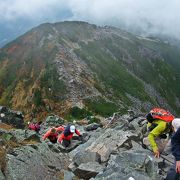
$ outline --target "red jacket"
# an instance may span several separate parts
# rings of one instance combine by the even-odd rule
[[[66,140],[71,140],[73,136],[74,133],[69,132],[69,135],[67,136],[64,135],[64,132],[59,136],[58,141],[60,144],[64,138],[65,141]],[[76,129],[75,128],[75,132],[77,135],[81,135],[79,131]],[[64,127],[64,129],[63,132],[65,129]]]
[[[57,128],[53,128],[57,131],[54,133],[53,132],[52,134],[51,129],[44,134],[43,139],[44,141],[46,138],[53,139],[55,138],[58,139],[58,134],[59,132],[64,130],[64,127],[61,126]]]
[[[32,123],[30,123],[28,127],[28,129],[36,131],[39,131],[41,126],[37,123],[36,124]]]

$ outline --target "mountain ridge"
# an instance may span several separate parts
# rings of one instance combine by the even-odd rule
[[[23,110],[28,114],[27,118],[37,115],[40,118],[50,113],[58,113],[61,115],[66,115],[72,107],[77,106],[93,113],[104,115],[110,115],[115,111],[131,108],[135,108],[145,112],[153,106],[162,106],[179,115],[180,99],[178,92],[180,92],[179,75],[180,64],[178,60],[180,56],[178,51],[178,47],[174,47],[156,39],[149,39],[131,34],[116,28],[106,26],[102,27],[83,22],[79,22],[46,23],[34,28],[2,48],[0,52],[0,62],[1,66],[0,71],[0,96],[1,94],[0,103],[3,105],[8,105],[13,108]]]

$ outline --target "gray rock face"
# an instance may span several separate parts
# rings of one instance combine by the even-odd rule
[[[8,112],[8,108],[4,106],[0,106],[0,113],[7,113]]]
[[[75,171],[77,167],[73,161],[68,167],[69,170],[73,172]]]
[[[115,151],[122,146],[125,142],[129,141],[132,137],[137,137],[137,135],[130,133],[132,132],[124,131],[120,131],[112,129],[107,129],[104,134],[103,134],[92,143],[86,150],[92,152],[96,152],[101,156],[101,160],[102,162],[106,162],[109,158],[110,154],[114,151]]]
[[[24,117],[22,113],[18,111],[13,111],[3,106],[0,106],[0,118],[1,122],[12,125],[17,128],[23,128],[25,127],[23,119]]]
[[[58,126],[63,124],[64,122],[64,120],[56,115],[51,115],[53,116],[48,116],[46,119],[44,124],[46,124],[46,126],[54,126],[58,125]]]
[[[18,148],[10,147],[6,156],[6,163],[5,172],[3,169],[3,175],[0,171],[0,179],[15,180],[35,180],[33,179],[42,180],[58,180],[63,178],[68,180],[77,178],[88,179],[93,178],[97,179],[118,180],[159,180],[160,178],[157,172],[161,172],[161,177],[165,177],[166,173],[165,168],[169,167],[162,158],[159,162],[155,159],[151,158],[152,153],[147,149],[142,149],[141,143],[142,131],[146,122],[144,122],[143,117],[133,117],[128,114],[123,116],[118,114],[110,119],[110,123],[104,128],[98,128],[95,130],[87,132],[85,126],[75,126],[81,133],[85,141],[79,141],[79,136],[74,135],[73,139],[71,140],[71,144],[68,148],[64,148],[61,144],[46,144],[45,141],[41,141],[42,136],[51,125],[55,125],[59,120],[51,118],[47,121],[48,123],[45,122],[40,132],[41,136],[34,131],[26,130],[11,130],[9,131],[0,129],[0,146],[6,146],[9,140],[14,141],[19,144]],[[93,124],[89,127],[94,129]],[[32,145],[23,145],[28,143]]]
[[[73,161],[77,166],[78,166],[83,163],[92,162],[99,162],[100,164],[100,155],[95,152],[91,152],[85,151],[83,152],[79,152],[74,156]]]
[[[81,145],[81,142],[76,140],[71,140],[71,144],[67,147],[64,147],[64,146],[60,144],[58,145],[58,149],[60,149],[62,153],[63,152],[69,152],[76,148],[80,143]]]
[[[48,130],[49,129],[53,127],[54,127],[58,126],[56,127],[63,125],[64,121],[65,120],[56,115],[51,115],[50,117],[49,115],[41,125],[41,128],[39,132],[41,135],[45,134]]]
[[[89,133],[91,137],[90,137],[88,141],[80,145],[68,154],[70,155],[70,156],[73,160],[73,158],[77,153],[82,152],[82,153],[86,151],[86,147],[87,149],[94,141],[95,143],[95,141],[98,137],[102,135],[103,132],[104,134],[104,130],[100,129],[99,128],[99,132],[98,130],[94,131],[91,133]]]
[[[103,171],[104,167],[97,162],[89,162],[87,163],[82,163],[74,172],[74,174],[81,178],[85,179],[89,179],[96,176],[96,175],[102,171]]]
[[[89,137],[88,141],[83,144],[79,145],[79,146],[69,153],[71,160],[72,158],[72,162],[68,167],[73,173],[76,172],[76,175],[83,178],[84,179],[88,179],[94,177],[98,172],[94,169],[96,166],[101,167],[100,162],[100,156],[98,153],[94,152],[86,151],[86,147],[87,148],[105,131],[102,129],[98,129],[98,130],[90,132],[89,134],[90,138]],[[90,163],[92,167],[91,168],[93,169],[90,169],[89,165]],[[95,163],[95,167],[94,165]]]
[[[5,178],[1,170],[0,171],[0,180],[5,180]]]
[[[101,125],[96,123],[92,123],[92,124],[86,126],[85,129],[87,131],[91,131],[95,130],[100,127],[101,127]]]
[[[10,133],[15,137],[18,142],[21,142],[25,140],[35,140],[40,142],[40,138],[36,132],[34,131],[28,130],[24,130],[19,129],[15,130],[11,130]]]
[[[118,155],[111,155],[111,157],[106,168],[105,168],[104,172],[99,173],[95,178],[95,179],[116,180],[127,180],[131,178],[132,179],[145,180],[159,180],[160,178],[158,174],[158,169],[157,165],[150,156],[146,155],[146,154],[131,152],[124,152]]]
[[[71,171],[64,171],[64,180],[73,180],[75,176]]]
[[[59,179],[57,172],[66,167],[68,162],[67,157],[65,154],[58,154],[54,152],[49,148],[47,144],[43,143],[40,144],[24,146],[19,148],[14,149],[11,153],[7,154],[7,165],[5,173],[7,179],[14,180],[20,179],[29,180],[35,179],[42,180],[46,179],[47,180],[54,180]]]

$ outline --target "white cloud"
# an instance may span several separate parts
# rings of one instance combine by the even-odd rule
[[[86,0],[76,0],[72,1],[69,1],[70,7],[73,12],[74,16],[79,18],[86,19],[92,22],[97,22],[105,24],[110,22],[123,24],[127,27],[133,28],[140,28],[145,31],[153,33],[160,33],[169,35],[173,35],[179,38],[180,28],[180,1],[178,0],[147,0],[90,0],[92,1]]]
[[[29,1],[21,0],[1,0],[0,3],[0,16],[2,20],[15,20],[18,18],[30,18],[35,20],[39,18],[46,18],[53,13],[53,11],[57,9],[58,7],[59,11],[62,11],[64,7],[65,9],[66,3],[65,5],[65,0],[27,0]]]
[[[27,0],[29,1],[21,0],[0,0],[0,20],[16,20],[16,18],[30,18],[35,21],[39,19],[46,21],[49,20],[53,20],[54,16],[55,16],[57,20],[57,14],[60,21],[64,18],[61,18],[62,14],[66,10],[72,13],[72,16],[67,18],[73,20],[82,20],[91,22],[99,24],[106,24],[115,25],[115,23],[122,24],[126,27],[135,28],[140,28],[145,31],[150,32],[168,34],[173,35],[179,39],[180,27],[180,1],[178,0],[113,0]]]

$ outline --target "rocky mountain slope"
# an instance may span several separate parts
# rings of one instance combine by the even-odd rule
[[[129,108],[133,108],[139,111],[147,111],[153,106],[160,106],[168,109],[175,114],[180,114],[180,52],[178,47],[174,47],[157,39],[151,39],[139,37],[112,27],[100,27],[83,22],[64,22],[52,24],[43,24],[33,29],[4,47],[0,51],[0,105],[7,105],[16,110],[22,110],[27,114],[26,118],[37,116],[39,118],[44,117],[49,113],[55,113],[62,116],[69,114],[69,118],[73,117],[73,107],[76,106],[80,108],[78,113],[88,115],[94,113],[104,116],[110,115],[116,111],[123,111]],[[79,115],[76,110],[75,116]]]
[[[135,115],[137,112],[130,113],[132,114],[127,113],[122,115],[118,114],[115,115],[113,121],[108,121],[112,118],[107,118],[99,124],[96,123],[83,125],[74,124],[83,137],[83,141],[79,140],[78,136],[74,135],[70,147],[64,148],[60,143],[53,144],[49,144],[49,140],[43,141],[42,137],[49,128],[58,125],[62,125],[61,117],[55,116],[50,116],[45,119],[42,125],[39,133],[25,129],[16,129],[4,124],[0,123],[0,180],[9,179],[14,180],[18,179],[31,180],[61,180],[95,179],[99,180],[103,179],[108,180],[112,179],[125,180],[137,179],[142,180],[163,180],[169,168],[173,163],[173,159],[171,153],[165,155],[161,155],[161,159],[156,159],[150,149],[142,149],[142,140],[146,127],[146,121],[143,117]],[[8,119],[10,110],[4,112],[4,122],[9,121]],[[13,115],[17,115],[15,111]]]

